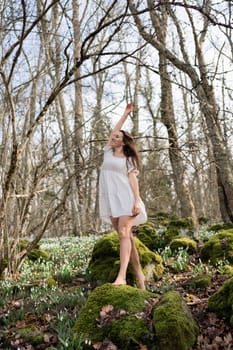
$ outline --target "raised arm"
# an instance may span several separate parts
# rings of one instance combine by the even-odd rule
[[[124,112],[120,119],[117,123],[116,125],[111,132],[111,133],[107,142],[106,146],[109,146],[111,142],[112,137],[115,132],[120,131],[129,114],[133,111],[133,107],[132,103],[128,103],[126,107]]]

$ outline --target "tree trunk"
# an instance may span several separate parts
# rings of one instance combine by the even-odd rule
[[[82,84],[80,79],[81,73],[81,68],[78,68],[74,74],[74,89],[75,93],[74,104],[74,135],[73,139],[74,149],[75,171],[76,186],[78,190],[78,209],[80,213],[81,226],[80,229],[82,229],[86,224],[88,220],[85,219],[86,215],[85,208],[85,197],[83,189],[83,185],[82,176],[84,165],[84,159],[82,154],[83,146],[83,112],[82,89]],[[80,51],[81,45],[80,40],[80,32],[79,9],[79,0],[72,0],[73,14],[73,24],[74,46],[74,55],[75,65],[80,59]]]
[[[172,168],[175,189],[180,205],[180,212],[182,217],[192,217],[195,227],[199,226],[195,209],[189,188],[185,180],[185,171],[183,163],[181,151],[178,143],[178,139],[173,102],[172,87],[170,77],[167,68],[168,63],[166,57],[163,52],[159,51],[159,69],[161,85],[161,103],[160,108],[161,116],[161,120],[167,129],[169,145],[169,156]],[[155,31],[157,35],[160,39],[160,43],[166,48],[167,22],[167,12],[165,7],[161,7],[161,17],[155,15],[151,16]],[[149,4],[151,6],[150,1]]]
[[[218,190],[220,207],[221,214],[224,221],[233,221],[233,173],[231,156],[224,146],[221,129],[219,125],[217,110],[217,106],[214,94],[213,86],[209,83],[206,69],[207,65],[205,63],[201,45],[203,42],[203,35],[201,38],[199,42],[198,42],[191,16],[190,17],[190,21],[193,26],[193,32],[196,48],[196,53],[198,60],[198,68],[199,72],[197,73],[195,69],[189,62],[186,55],[183,55],[184,61],[179,58],[171,51],[165,47],[163,43],[146,30],[138,14],[134,1],[130,0],[129,2],[130,8],[139,31],[143,38],[162,54],[178,69],[181,70],[188,75],[192,83],[193,88],[196,92],[199,102],[203,117],[204,116],[208,130],[208,136],[211,141],[216,169]],[[148,0],[148,4],[150,11],[150,15],[155,19],[157,15],[154,9],[152,0]],[[206,34],[206,26],[204,31]],[[184,51],[182,46],[182,52]]]

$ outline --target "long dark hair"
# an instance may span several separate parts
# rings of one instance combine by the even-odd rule
[[[127,162],[131,157],[134,166],[139,169],[140,168],[140,164],[139,155],[136,145],[133,138],[129,132],[122,130],[119,131],[123,134],[123,152],[127,159]]]

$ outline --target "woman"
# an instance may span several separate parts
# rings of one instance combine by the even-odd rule
[[[126,284],[126,273],[129,262],[130,260],[135,271],[139,289],[145,289],[145,277],[142,271],[137,250],[135,244],[132,232],[132,226],[146,222],[147,217],[144,205],[140,197],[138,182],[137,178],[139,165],[139,159],[137,150],[135,144],[131,135],[121,129],[129,114],[134,109],[130,102],[127,106],[122,116],[112,131],[104,150],[104,160],[101,169],[99,188],[99,195],[100,213],[101,219],[105,222],[111,223],[118,232],[120,243],[120,268],[116,279],[112,284],[116,286]]]

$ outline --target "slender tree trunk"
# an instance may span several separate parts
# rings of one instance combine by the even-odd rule
[[[178,143],[178,139],[173,102],[172,87],[170,77],[167,68],[167,59],[163,52],[159,51],[159,69],[161,85],[161,120],[166,127],[169,141],[169,156],[173,172],[173,179],[176,192],[180,205],[181,217],[192,217],[195,227],[198,227],[198,222],[196,212],[189,188],[185,180],[185,171],[183,163],[181,151]],[[167,12],[165,7],[161,7],[161,17],[155,15],[151,16],[157,36],[160,38],[160,43],[166,48],[167,22]]]
[[[75,98],[74,99],[74,135],[73,139],[74,147],[75,172],[76,186],[78,190],[78,209],[80,217],[81,224],[80,231],[85,227],[88,221],[86,217],[86,207],[85,203],[86,199],[84,193],[83,182],[82,177],[83,179],[84,159],[82,154],[83,150],[83,112],[82,89],[82,83],[80,79],[81,73],[81,68],[78,68],[74,75],[75,82],[74,83]],[[81,45],[80,40],[80,31],[79,8],[79,0],[72,0],[73,14],[73,24],[74,46],[74,55],[75,65],[80,59],[80,49]]]
[[[174,113],[172,92],[172,88],[169,75],[167,71],[167,61],[164,55],[160,53],[159,56],[159,60],[160,62],[159,67],[161,83],[161,120],[167,128],[169,143],[169,157],[171,162],[173,173],[173,178],[176,192],[178,199],[180,203],[180,211],[182,217],[192,217],[194,223],[197,228],[198,222],[196,212],[191,195],[189,188],[185,180],[185,172],[181,153],[178,142],[178,138]]]

